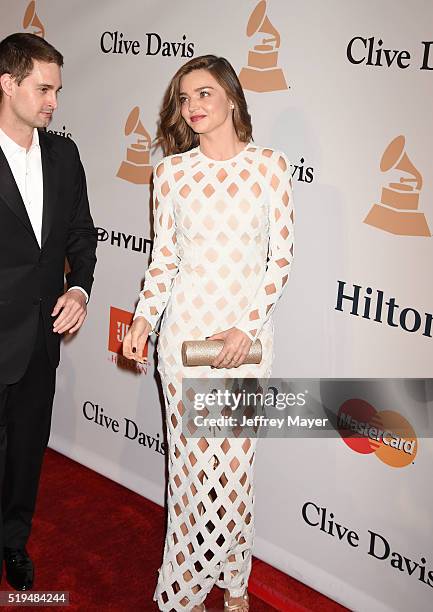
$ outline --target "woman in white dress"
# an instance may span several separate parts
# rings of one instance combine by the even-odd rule
[[[225,589],[225,611],[247,611],[249,606],[247,588],[250,571],[254,531],[254,495],[252,474],[255,455],[255,440],[251,438],[186,438],[182,432],[182,381],[184,377],[266,378],[270,376],[273,353],[273,328],[271,315],[288,279],[293,255],[293,213],[290,165],[284,153],[252,144],[252,127],[241,85],[231,65],[224,58],[208,55],[192,59],[178,70],[168,87],[160,117],[160,142],[166,155],[154,170],[154,243],[152,256],[132,325],[124,341],[124,356],[141,362],[146,341],[164,311],[158,345],[159,367],[166,403],[169,478],[168,487],[168,521],[163,560],[154,597],[160,610],[203,611],[206,596],[215,584]],[[207,338],[225,340],[212,366],[184,367],[181,358],[182,341]],[[243,364],[252,342],[261,339],[263,351],[262,362],[257,365]]]

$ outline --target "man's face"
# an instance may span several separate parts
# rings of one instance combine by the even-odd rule
[[[57,107],[57,95],[62,86],[60,67],[54,63],[41,62],[34,60],[34,64],[32,72],[18,85],[15,80],[12,79],[10,101],[10,108],[17,122],[25,125],[31,128],[43,128],[48,126],[51,120],[53,112]]]

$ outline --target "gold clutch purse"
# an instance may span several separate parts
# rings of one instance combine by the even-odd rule
[[[188,367],[195,366],[210,366],[213,361],[220,351],[224,344],[224,340],[192,340],[183,342],[181,352],[183,365]],[[252,343],[244,364],[260,364],[262,357],[262,342],[258,339]]]

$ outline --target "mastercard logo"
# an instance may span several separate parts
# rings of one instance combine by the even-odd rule
[[[375,453],[376,457],[384,463],[392,467],[404,467],[412,463],[416,457],[418,446],[417,436],[411,424],[397,412],[390,410],[378,411],[369,403],[360,399],[350,399],[343,403],[339,411],[337,420],[338,430],[344,441],[352,450],[361,454]]]

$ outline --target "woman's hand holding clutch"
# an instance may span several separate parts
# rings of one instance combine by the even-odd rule
[[[220,368],[237,368],[243,363],[248,353],[252,343],[252,340],[242,331],[235,327],[229,329],[207,337],[207,340],[224,340],[224,345],[220,352],[213,362],[211,367]]]
[[[139,315],[133,322],[130,328],[124,338],[123,343],[123,354],[126,358],[135,360],[140,363],[144,363],[143,351],[150,332],[151,332],[151,326],[147,319]]]

